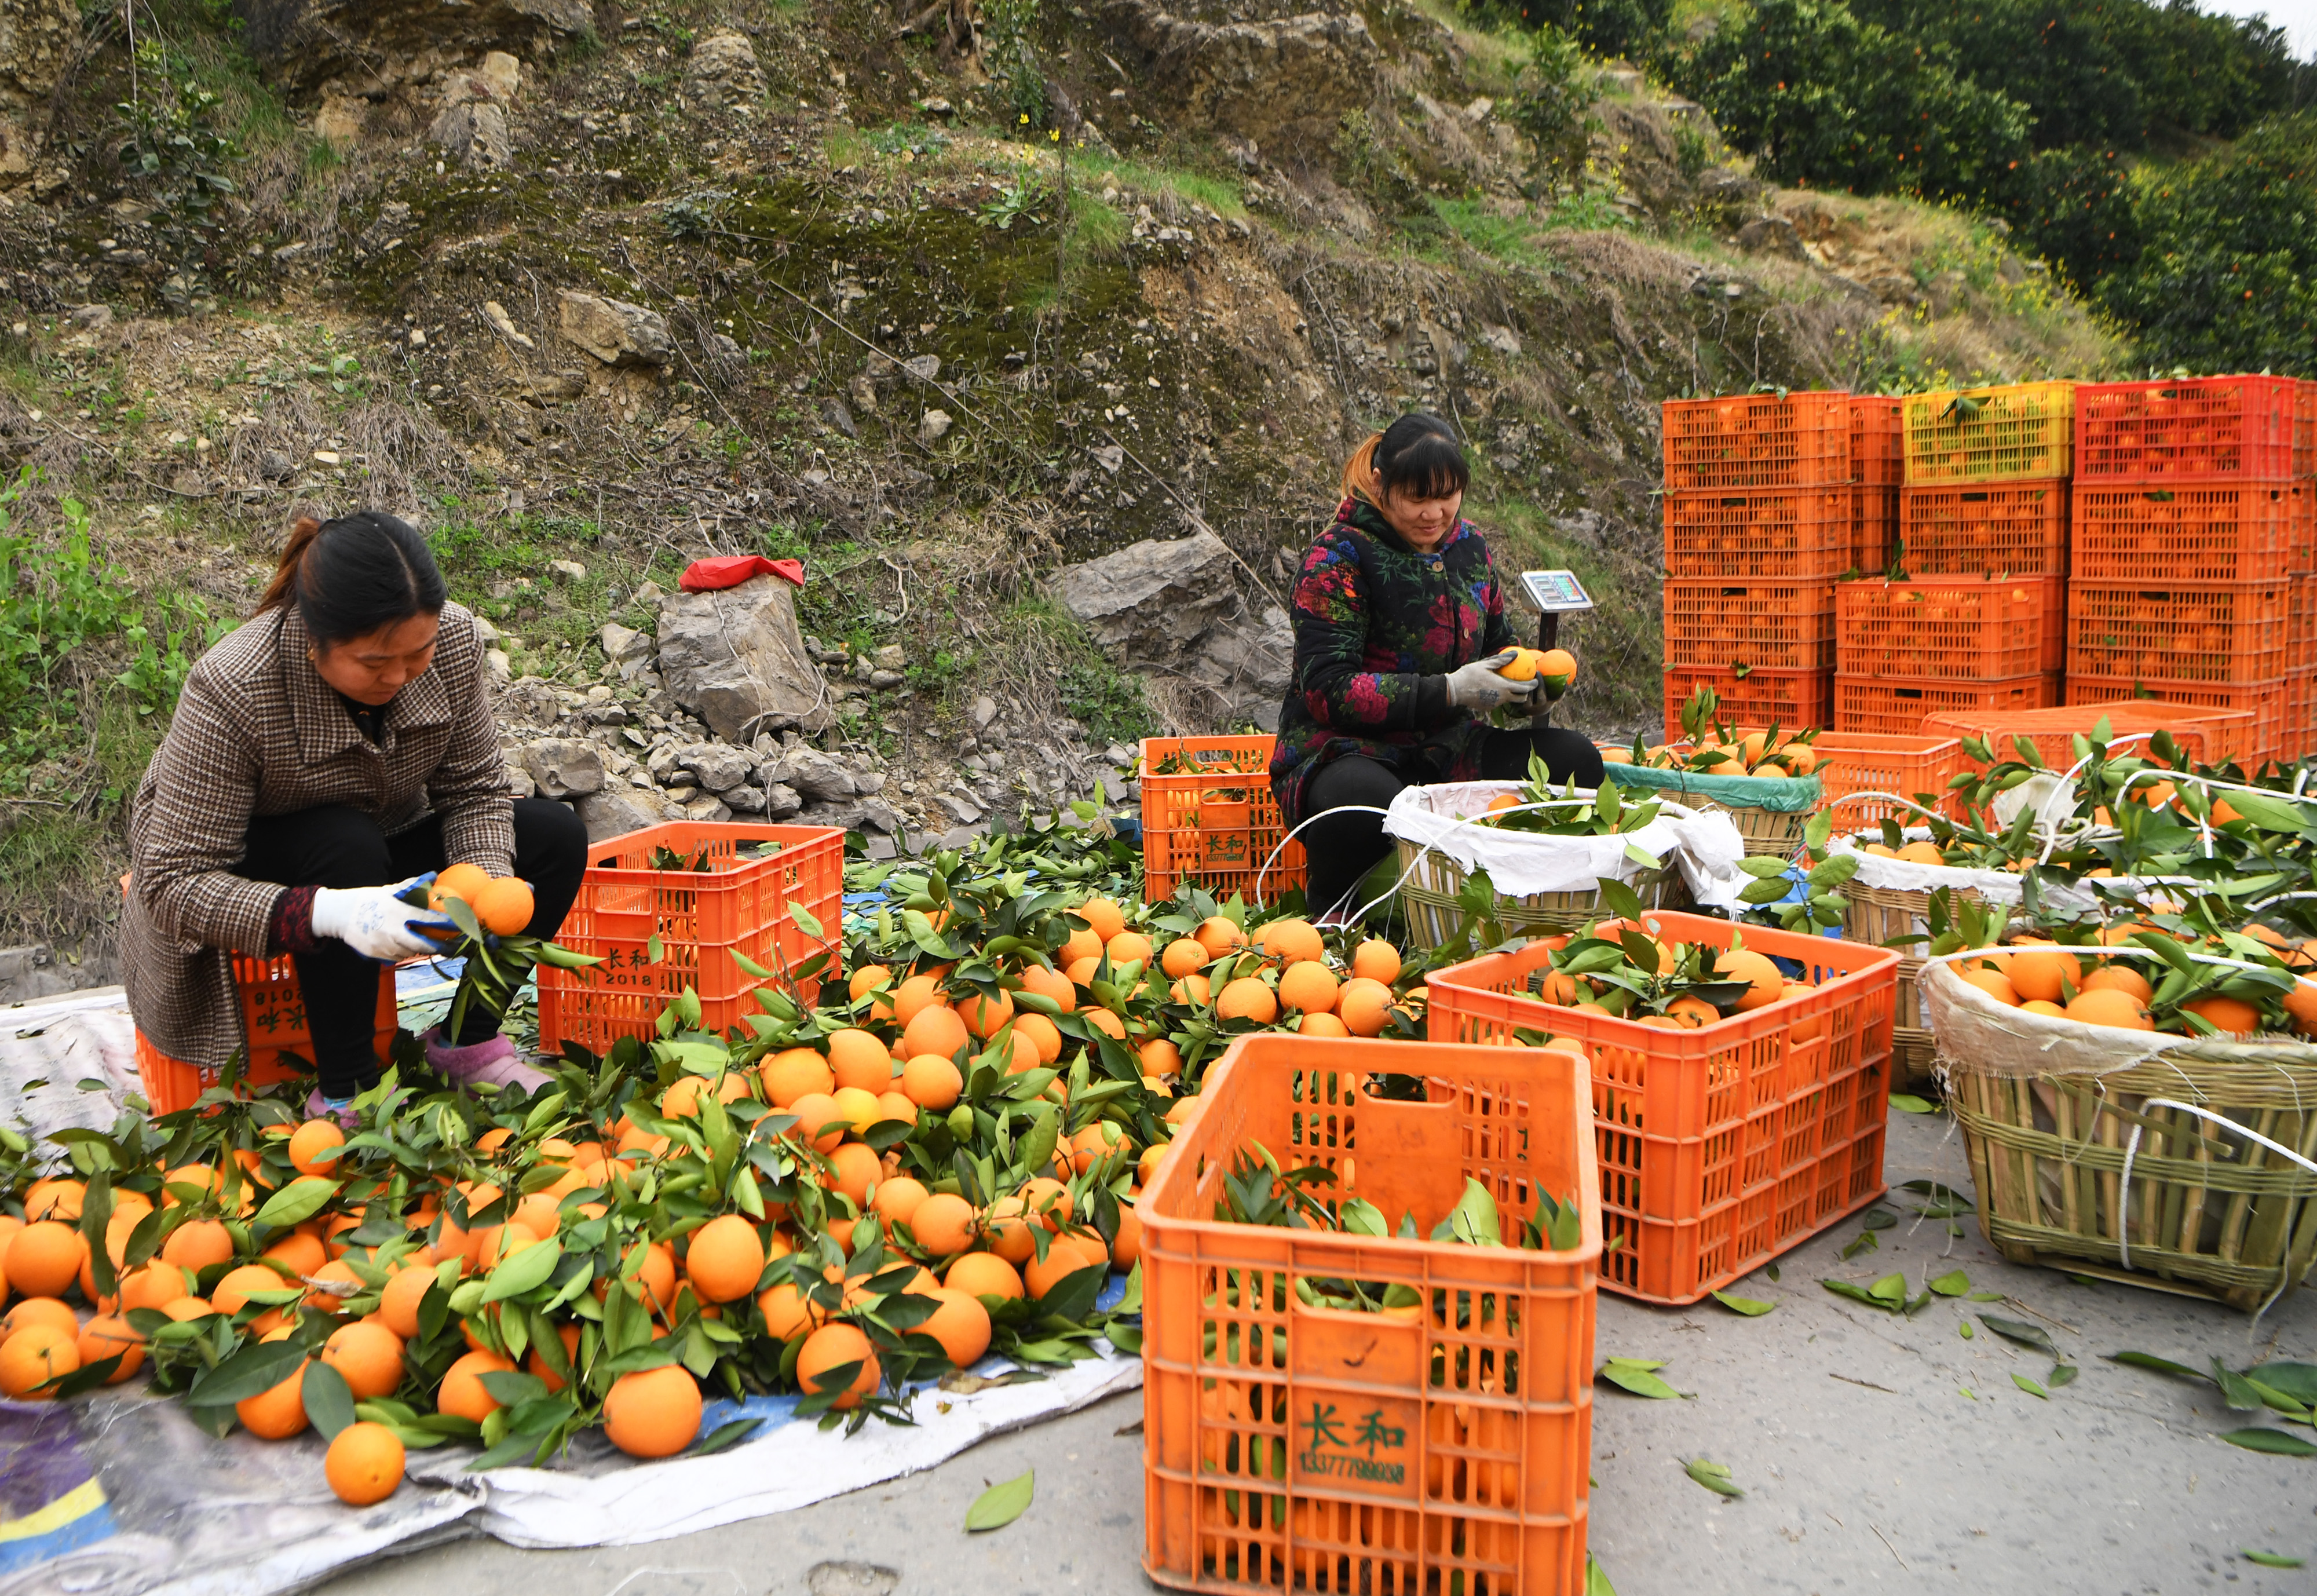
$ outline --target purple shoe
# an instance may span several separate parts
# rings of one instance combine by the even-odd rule
[[[318,1086],[311,1093],[306,1104],[306,1115],[309,1120],[334,1116],[343,1130],[351,1134],[359,1128],[359,1117],[351,1107],[334,1110],[329,1107]]]
[[[461,1088],[495,1090],[513,1084],[530,1093],[546,1084],[550,1077],[544,1072],[518,1063],[514,1045],[502,1034],[467,1046],[452,1045],[439,1029],[428,1034],[424,1044],[429,1066]]]

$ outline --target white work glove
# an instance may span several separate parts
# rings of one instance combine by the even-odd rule
[[[1512,681],[1498,674],[1498,668],[1515,660],[1516,650],[1507,650],[1493,656],[1467,664],[1450,674],[1446,679],[1449,702],[1452,706],[1490,710],[1511,699],[1524,699],[1535,691],[1536,680]]]
[[[397,894],[434,879],[431,872],[392,885],[348,889],[316,889],[312,910],[312,928],[317,937],[335,937],[368,958],[387,962],[442,952],[444,941],[425,934],[429,928],[448,936],[457,929],[448,916],[404,902]]]

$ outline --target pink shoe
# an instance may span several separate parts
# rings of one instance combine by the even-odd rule
[[[457,1087],[494,1090],[511,1085],[531,1093],[548,1082],[548,1074],[518,1063],[514,1045],[502,1034],[464,1047],[451,1045],[440,1030],[428,1033],[424,1045],[428,1064]]]
[[[306,1105],[306,1114],[309,1120],[333,1116],[345,1132],[352,1133],[359,1129],[359,1117],[352,1108],[331,1110],[318,1087],[311,1092]]]

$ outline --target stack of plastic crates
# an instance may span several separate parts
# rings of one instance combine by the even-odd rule
[[[2312,677],[2317,671],[2317,593],[2310,586],[2317,541],[2317,484],[2313,484],[2311,386],[2286,377],[2241,376],[2083,385],[2077,409],[2066,691],[2071,706],[2138,699],[2250,713],[2254,730],[2241,759],[2295,758],[2312,748]]]
[[[1833,653],[1834,584],[1847,572],[1879,567],[1891,541],[1899,466],[1898,401],[1835,391],[1756,394],[1668,402],[1664,407],[1665,713],[1668,738],[1677,737],[1681,704],[1702,686],[1714,689],[1731,722],[1805,729],[1828,725]]]
[[[1897,737],[1916,734],[1928,713],[2031,709],[2058,703],[2062,666],[2072,383],[2047,382],[1914,396],[1901,401],[1903,486],[1900,491],[1898,546],[1889,565],[1907,580],[1847,586],[1838,595],[1838,627],[1833,723],[1841,731]]]

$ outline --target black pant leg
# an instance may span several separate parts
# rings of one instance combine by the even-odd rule
[[[1407,784],[1391,766],[1363,756],[1345,756],[1322,766],[1310,782],[1306,808],[1313,818],[1301,834],[1309,864],[1307,899],[1314,914],[1337,907],[1355,892],[1369,871],[1391,851],[1380,814],[1340,810],[1343,805],[1360,805],[1384,810]]]
[[[393,851],[373,820],[351,808],[333,805],[254,819],[247,832],[246,855],[237,872],[250,879],[292,886],[314,885],[336,889],[390,884],[410,872],[398,873]],[[335,939],[324,939],[314,951],[293,955],[323,1093],[332,1098],[348,1097],[375,1082],[382,1068],[375,1050],[375,1018],[382,966]]]
[[[1599,749],[1584,734],[1564,727],[1538,727],[1490,731],[1483,741],[1481,761],[1481,779],[1496,781],[1525,780],[1532,752],[1544,760],[1553,784],[1566,784],[1573,778],[1579,786],[1590,789],[1597,785],[1605,770]]]

